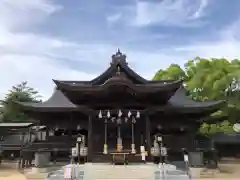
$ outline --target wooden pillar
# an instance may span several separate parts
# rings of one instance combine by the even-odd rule
[[[145,119],[146,125],[146,130],[145,128],[146,133],[145,131],[146,136],[147,146],[148,156],[148,160],[150,160],[150,158],[149,158],[151,155],[151,145],[152,147],[151,143],[152,145],[151,138],[151,127],[150,120],[148,114],[146,114],[146,121]]]
[[[89,115],[88,124],[88,162],[92,162],[92,158],[93,154],[92,145],[93,142],[91,141],[93,141],[92,136],[92,128],[93,130],[92,123],[92,117],[93,116]]]
[[[49,138],[49,130],[51,130],[47,127],[45,127],[46,135],[45,141],[46,140],[50,139]]]
[[[69,138],[72,138],[72,134],[73,128],[72,130],[73,126],[72,128],[73,120],[73,116],[74,115],[70,114],[70,120],[69,118],[70,122],[69,120],[70,123],[68,123],[68,134]]]
[[[24,132],[21,132],[21,136],[20,134],[21,138],[21,142],[20,155],[18,167],[19,169],[24,167],[25,156],[23,156],[23,152],[24,140]]]

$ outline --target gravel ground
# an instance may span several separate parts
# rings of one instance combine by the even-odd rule
[[[17,167],[17,163],[4,163],[0,165],[0,180],[26,180],[25,176],[21,173],[18,171]]]

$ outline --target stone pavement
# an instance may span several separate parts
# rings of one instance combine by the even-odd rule
[[[162,178],[163,172],[160,168],[153,164],[145,164],[125,165],[127,166],[121,165],[115,165],[115,166],[107,164],[96,163],[92,164],[88,163],[84,165],[76,165],[76,170],[75,175],[76,173],[77,180],[159,180],[163,179],[168,180],[188,180],[189,178],[186,173],[180,170],[177,170],[175,166],[170,165],[166,165],[165,167],[164,176],[166,178]],[[62,168],[49,174],[48,180],[64,180],[64,167],[62,167]]]

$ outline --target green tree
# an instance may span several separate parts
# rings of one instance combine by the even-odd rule
[[[183,69],[179,66],[174,64],[170,65],[168,69],[164,70],[159,70],[156,74],[153,79],[154,80],[174,79],[175,80],[184,78],[185,82],[184,83],[191,97],[195,100],[227,100],[227,105],[219,113],[223,115],[228,115],[229,119],[231,125],[239,120],[240,114],[240,73],[240,61],[236,59],[229,62],[227,59],[217,59],[213,58],[209,59],[204,59],[196,56],[196,58],[187,62]],[[219,131],[219,128],[223,128],[223,126],[217,128],[213,125],[209,130],[209,126],[203,125],[201,130],[214,131]]]
[[[17,106],[15,102],[17,101],[22,102],[39,102],[37,99],[40,97],[37,91],[30,87],[28,85],[26,81],[23,82],[13,87],[12,88],[6,95],[5,98],[1,101],[1,105],[2,107],[0,110],[1,117],[1,121],[6,122],[24,121],[28,119],[27,115],[25,115],[23,111]]]
[[[175,64],[171,64],[166,70],[160,70],[157,72],[153,78],[153,80],[174,80],[185,79],[186,77],[186,75],[184,71],[179,65]]]
[[[233,125],[228,121],[223,121],[223,122],[215,124],[209,124],[203,123],[199,130],[202,134],[210,135],[213,134],[220,132],[229,133],[234,132],[233,127]]]

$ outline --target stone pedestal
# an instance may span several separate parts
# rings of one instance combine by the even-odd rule
[[[203,152],[189,152],[189,162],[190,166],[195,167],[202,167],[204,164],[203,156]]]
[[[47,167],[45,166],[49,165],[50,159],[50,152],[36,152],[35,155],[35,167],[40,167],[38,168],[43,167]]]

